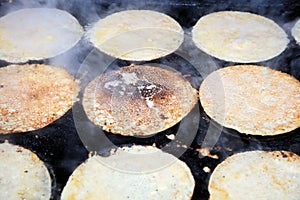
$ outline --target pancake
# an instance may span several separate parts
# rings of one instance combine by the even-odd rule
[[[0,172],[0,199],[6,200],[27,199],[35,199],[46,200],[50,199],[51,193],[51,179],[48,171],[46,167],[42,161],[31,151],[19,146],[6,143],[2,143],[4,144],[0,144]]]
[[[0,133],[3,134],[19,132],[25,132],[40,129],[51,123],[65,114],[72,106],[78,93],[78,84],[68,72],[61,68],[45,65],[26,64],[24,65],[8,65],[10,66],[0,68]]]
[[[190,170],[186,164],[175,157],[156,148],[152,147],[132,146],[134,147],[124,147],[119,149],[114,153],[108,157],[94,156],[90,158],[76,169],[70,177],[61,195],[61,200],[67,200],[84,199],[88,200],[101,198],[103,200],[114,199],[123,200],[127,199],[138,200],[142,199],[153,200],[161,199],[168,200],[186,200],[191,199],[195,185],[193,177]]]
[[[220,69],[208,75],[201,85],[199,94],[201,103],[204,110],[210,117],[223,126],[234,129],[242,133],[254,135],[270,136],[285,133],[294,130],[300,126],[300,82],[290,75],[265,67],[253,65],[238,65]]]
[[[210,200],[228,200],[241,199],[246,200],[261,199],[284,200],[282,199],[296,200],[300,199],[300,194],[299,190],[300,186],[300,157],[294,153],[283,151],[249,151],[251,152],[238,153],[228,158],[216,167],[210,178],[209,185]]]
[[[72,48],[81,38],[83,34],[83,30],[81,26],[75,18],[65,11],[51,8],[27,8],[12,12],[0,18],[0,59],[3,60],[14,63],[21,62],[25,62],[29,60],[36,60],[48,58],[56,56]]]
[[[291,32],[293,37],[294,37],[297,43],[300,44],[300,21],[299,19],[293,27]]]
[[[267,18],[258,15],[245,12],[229,11],[222,11],[209,14],[199,19],[199,20],[193,28],[192,32],[193,40],[197,47],[203,51],[221,60],[244,63],[258,62],[268,60],[277,56],[285,50],[289,41],[286,34],[283,29],[278,26],[275,22]]]
[[[96,22],[87,32],[87,37],[94,45],[97,48],[101,51],[111,56],[125,60],[136,61],[143,61],[156,59],[162,57],[171,53],[178,49],[183,41],[184,33],[180,25],[173,19],[167,15],[155,11],[147,10],[129,10],[112,14]]]
[[[123,67],[119,69],[102,74],[91,81],[85,89],[83,96],[83,105],[85,112],[90,120],[95,124],[99,126],[106,131],[113,133],[129,136],[136,136],[134,135],[144,136],[151,135],[169,128],[178,122],[189,113],[196,103],[198,99],[197,91],[191,86],[189,82],[176,72],[174,71],[152,66],[130,65],[132,66]]]

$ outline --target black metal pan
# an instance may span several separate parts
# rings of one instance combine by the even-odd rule
[[[53,123],[42,129],[30,132],[6,135],[0,135],[0,142],[7,140],[12,143],[20,145],[32,150],[42,159],[53,173],[54,182],[52,199],[59,199],[62,190],[68,178],[76,167],[88,158],[89,151],[97,151],[101,154],[105,154],[113,145],[117,146],[137,144],[146,145],[154,144],[158,147],[163,148],[169,146],[175,147],[175,149],[169,149],[172,154],[180,153],[180,157],[191,169],[196,182],[196,186],[192,200],[205,200],[209,199],[208,186],[208,181],[211,173],[218,164],[227,157],[237,152],[259,149],[268,150],[287,150],[300,155],[300,128],[280,136],[268,137],[248,136],[231,129],[222,127],[208,117],[204,112],[199,102],[191,113],[181,122],[169,129],[148,138],[126,137],[105,132],[101,132],[99,128],[94,126],[86,117],[79,100],[72,109],[62,117]],[[174,0],[162,0],[144,1],[133,0],[129,1],[113,0],[82,0],[66,1],[62,0],[52,1],[41,0],[37,1],[25,1],[17,0],[10,1],[2,0],[0,4],[0,15],[2,16],[8,12],[19,8],[31,6],[39,7],[46,6],[66,10],[76,17],[83,26],[87,26],[98,19],[118,11],[132,9],[150,9],[165,13],[177,20],[186,31],[186,40],[183,49],[199,51],[190,41],[190,32],[192,27],[201,16],[215,11],[228,10],[245,11],[255,13],[272,19],[285,29],[290,39],[288,47],[282,54],[275,58],[258,64],[268,66],[290,74],[300,80],[300,47],[291,36],[290,30],[293,24],[300,16],[300,2],[296,0],[281,1],[277,0],[231,0],[227,1],[209,0],[188,0],[184,1]],[[81,73],[77,73],[89,56],[93,53],[101,55],[104,60],[112,60],[106,68],[111,69],[129,65],[131,62],[114,59],[94,49],[91,45],[83,39],[73,49],[57,57],[60,58],[71,58],[72,62],[61,64],[70,65],[71,72],[79,79]],[[189,75],[189,80],[195,88],[199,88],[204,77],[188,58],[177,52],[168,56],[149,62],[140,62],[136,64],[154,63],[158,65],[163,64],[174,68],[184,75]],[[201,60],[205,63],[212,61],[219,68],[236,64],[219,60],[202,53]],[[204,156],[198,150],[204,147],[209,147],[212,154],[218,157]],[[28,63],[52,63],[52,58],[38,61],[31,61]],[[174,142],[165,136],[175,134],[177,138]],[[6,61],[0,61],[0,67],[8,65]],[[81,129],[87,129],[89,134],[83,135]],[[203,167],[209,167],[211,172],[204,172]],[[211,137],[206,137],[210,129]],[[183,140],[187,135],[191,140]]]

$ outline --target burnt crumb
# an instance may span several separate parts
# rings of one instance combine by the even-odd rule
[[[25,170],[24,173],[28,173],[28,170]]]
[[[4,86],[5,85],[0,85],[0,88],[3,88]]]

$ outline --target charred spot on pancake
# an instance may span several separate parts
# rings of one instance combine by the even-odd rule
[[[168,117],[167,117],[163,114],[161,114],[159,115],[161,119],[166,120],[164,119],[168,119]]]
[[[141,95],[142,98],[148,99],[152,100],[154,96],[158,94],[163,90],[163,86],[159,85],[160,84],[155,84],[143,81],[142,82],[142,83],[137,85],[138,90]]]
[[[289,156],[285,154],[287,153],[285,153],[281,151],[282,152],[280,152],[283,158],[287,158]]]

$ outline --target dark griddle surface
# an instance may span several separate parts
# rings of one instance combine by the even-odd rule
[[[52,1],[40,0],[30,4],[28,0],[11,2],[0,0],[0,12],[1,16],[14,9],[29,6],[39,7],[43,6],[54,7],[68,11],[76,17],[82,25],[86,26],[96,21],[97,17],[103,17],[118,11],[130,9],[150,9],[166,13],[178,21],[189,35],[191,28],[201,16],[212,12],[224,10],[232,10],[252,12],[272,19],[285,29],[291,42],[288,47],[280,56],[265,62],[258,63],[290,74],[300,80],[300,46],[296,44],[289,31],[296,20],[300,17],[300,1],[294,0],[285,1],[271,0],[234,0],[230,1],[210,0],[189,0],[185,1],[173,0],[155,0],[143,2],[136,0],[128,1],[94,0]],[[75,168],[88,157],[88,151],[85,146],[92,150],[96,150],[103,153],[106,148],[105,144],[97,146],[90,146],[86,145],[89,137],[94,138],[93,133],[100,130],[90,123],[83,114],[80,102],[75,104],[74,109],[67,112],[64,116],[45,128],[39,130],[26,133],[6,135],[0,135],[0,142],[7,140],[12,143],[20,145],[32,150],[46,163],[53,176],[53,199],[59,199],[62,190],[68,178]],[[237,152],[252,150],[287,150],[300,155],[300,128],[282,136],[268,137],[248,136],[229,129],[223,129],[211,151],[212,154],[217,154],[219,158],[203,157],[196,150],[204,145],[203,142],[210,124],[214,124],[217,132],[219,126],[210,120],[199,103],[195,109],[199,119],[199,125],[195,125],[196,133],[191,144],[180,158],[190,167],[194,176],[196,183],[193,200],[207,200],[209,196],[207,188],[210,174],[203,171],[203,167],[207,166],[212,170],[225,158]],[[102,138],[107,138],[117,146],[134,144],[149,145],[155,144],[159,147],[164,146],[170,142],[166,135],[177,132],[180,127],[179,123],[172,128],[148,138],[125,137],[108,133],[102,133]],[[176,54],[172,54],[163,58],[151,62],[168,65],[175,68],[185,74],[194,73],[189,79],[197,89],[203,79],[189,62]],[[74,61],[69,67],[67,63],[61,63],[69,68],[71,73],[76,74],[81,64],[94,48],[83,39],[76,47],[62,55],[58,56],[58,59],[72,56],[69,60]],[[75,124],[76,120],[81,120],[92,133],[85,138],[79,134]],[[130,62],[115,60],[110,66],[110,68],[129,65]],[[235,64],[211,58],[219,67],[223,67]],[[28,63],[53,63],[52,59],[37,61],[31,61]],[[10,64],[1,60],[0,67]],[[183,136],[191,133],[182,131]],[[74,114],[79,117],[74,120]]]

